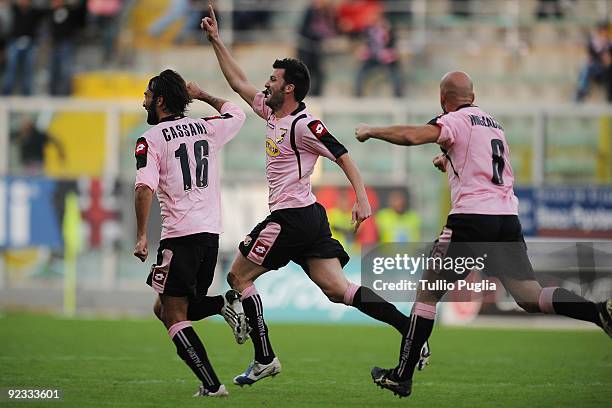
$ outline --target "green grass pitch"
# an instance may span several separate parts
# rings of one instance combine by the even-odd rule
[[[238,346],[224,323],[215,321],[194,324],[218,374],[231,393],[228,399],[198,399],[190,397],[197,387],[197,380],[178,358],[161,324],[153,320],[86,320],[10,314],[0,318],[0,388],[61,388],[64,393],[64,400],[52,403],[0,402],[0,408],[11,406],[94,407],[218,407],[379,407],[383,406],[440,407],[514,406],[519,407],[609,407],[612,400],[612,349],[610,339],[600,331],[532,330],[456,328],[435,328],[431,341],[433,355],[431,364],[424,372],[416,373],[412,396],[402,400],[372,385],[369,372],[372,365],[390,366],[395,364],[400,338],[392,329],[380,326],[270,324],[271,339],[283,365],[283,372],[276,377],[242,389],[231,384],[231,379],[245,368],[252,356],[252,344]]]

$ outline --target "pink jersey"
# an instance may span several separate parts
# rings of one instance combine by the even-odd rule
[[[237,105],[227,102],[221,107],[221,115],[198,119],[185,117],[181,115],[166,118],[143,134],[137,141],[135,154],[137,163],[136,187],[145,185],[156,191],[161,208],[162,227],[161,239],[184,236],[204,232],[219,234],[222,232],[221,217],[219,162],[219,150],[238,133],[245,121],[245,114]]]
[[[502,126],[489,115],[476,106],[464,105],[457,110],[440,116],[429,123],[438,125],[442,130],[437,142],[447,155],[448,161],[446,166],[451,192],[452,208],[450,214],[518,215],[518,201],[513,190],[513,173],[509,158],[509,149]]]
[[[301,103],[295,111],[288,115],[279,119],[275,117],[272,111],[264,102],[264,94],[260,92],[256,94],[252,104],[253,110],[261,117],[267,121],[267,132],[265,144],[266,158],[266,172],[269,188],[269,207],[270,211],[286,208],[296,208],[303,207],[313,204],[316,200],[311,188],[310,177],[319,156],[324,156],[334,161],[347,152],[346,148],[333,137],[322,122],[307,112],[305,104]]]

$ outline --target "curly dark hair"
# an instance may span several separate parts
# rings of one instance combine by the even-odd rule
[[[306,96],[309,90],[310,84],[310,75],[307,66],[300,60],[292,58],[285,58],[281,60],[277,59],[273,64],[273,68],[278,69],[284,69],[284,80],[286,84],[294,84],[295,87],[294,96],[297,102],[301,102]]]
[[[169,69],[167,69],[149,80],[148,88],[152,93],[154,99],[160,96],[164,97],[164,106],[166,111],[171,114],[184,114],[188,105],[191,101],[185,82],[181,75],[174,71]]]

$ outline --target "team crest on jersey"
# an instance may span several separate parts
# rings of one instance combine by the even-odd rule
[[[148,143],[144,137],[140,137],[137,141],[135,149],[135,153],[136,163],[137,169],[139,169],[146,166],[147,162]]]
[[[284,138],[288,130],[289,129],[281,128],[280,129],[280,135],[276,137],[276,143],[281,145],[284,140]]]
[[[268,138],[266,140],[266,144],[265,148],[268,155],[272,157],[276,157],[280,154],[280,150],[276,144],[272,139]]]

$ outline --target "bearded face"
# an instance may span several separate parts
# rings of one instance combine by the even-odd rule
[[[155,125],[159,123],[159,117],[156,111],[155,107],[157,98],[154,98],[152,93],[148,88],[144,94],[143,106],[147,112],[147,123],[150,125]]]

